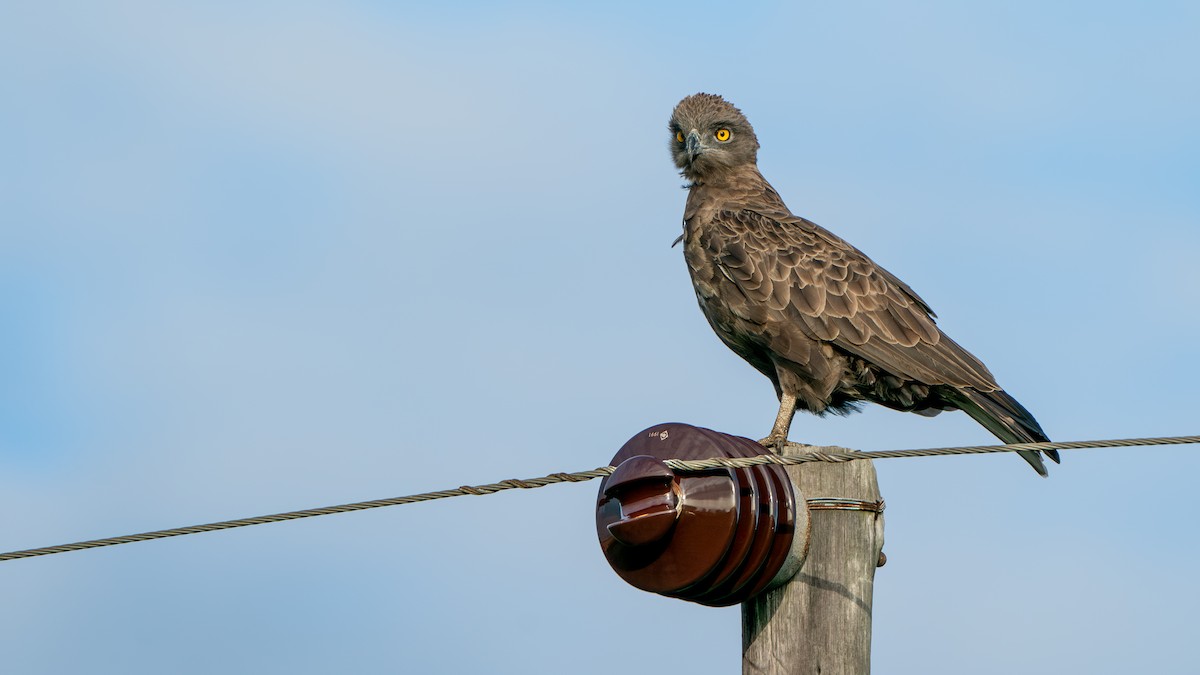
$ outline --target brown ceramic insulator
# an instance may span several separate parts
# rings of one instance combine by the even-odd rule
[[[712,594],[716,588],[729,588],[744,569],[747,556],[751,550],[756,539],[761,538],[760,528],[764,525],[760,519],[762,485],[757,484],[754,473],[751,469],[735,469],[734,474],[734,481],[738,494],[737,524],[733,539],[718,565],[712,569],[708,575],[691,586],[671,595],[699,602],[704,602],[704,598]]]
[[[781,574],[786,563],[789,567],[786,579],[796,572],[807,550],[807,517],[797,523],[797,515],[807,515],[796,510],[797,499],[790,479],[782,467],[774,465],[752,467],[765,487],[761,491],[767,523],[759,532],[755,554],[747,557],[742,568],[742,575],[734,585],[717,588],[694,599],[705,604],[722,606],[740,603],[768,589]],[[710,434],[722,436],[729,445],[730,451],[748,457],[765,454],[766,450],[759,444],[748,439],[706,430]],[[804,530],[797,539],[797,526],[802,524]]]
[[[774,519],[776,491],[769,477],[761,471],[761,467],[744,468],[745,477],[738,476],[744,495],[751,497],[754,505],[753,511],[743,511],[745,517],[740,518],[748,527],[749,535],[745,552],[736,557],[731,552],[726,558],[725,564],[733,569],[734,573],[722,579],[714,579],[703,587],[694,589],[689,599],[701,603],[719,606],[737,603],[724,601],[755,578],[765,561],[774,537]],[[697,431],[713,439],[722,449],[726,457],[747,457],[757,453],[751,453],[727,436],[708,429],[697,428]]]
[[[762,568],[762,574],[756,575],[752,582],[740,590],[733,599],[740,603],[777,585],[784,566],[788,567],[787,577],[796,572],[807,553],[808,537],[808,515],[805,501],[796,495],[793,483],[782,465],[764,465],[759,468],[769,475],[773,486],[783,496],[772,503],[776,510],[774,521],[776,537],[772,540],[770,549]],[[732,436],[730,438],[752,456],[766,452],[761,445],[749,439]]]
[[[776,500],[777,511],[776,516],[776,536],[772,542],[770,550],[760,572],[753,581],[741,590],[735,600],[740,603],[769,589],[776,580],[777,574],[788,561],[789,556],[795,555],[797,551],[796,544],[800,544],[802,550],[806,553],[807,545],[807,531],[803,532],[804,542],[796,542],[797,499],[795,499],[791,481],[781,469],[782,477],[771,471],[771,477],[779,491],[787,493],[792,498]]]
[[[605,497],[617,501],[621,508],[621,518],[607,525],[609,533],[620,543],[629,546],[645,545],[662,539],[672,530],[679,515],[679,500],[675,490],[674,474],[664,463],[653,457],[642,455],[623,461],[606,482],[603,493]]]
[[[597,507],[597,529],[602,549],[615,571],[629,583],[641,589],[662,594],[672,594],[694,584],[709,575],[720,563],[733,540],[737,525],[738,495],[729,470],[719,470],[699,474],[673,475],[674,492],[679,495],[678,517],[669,532],[658,540],[630,546],[613,537],[610,525],[629,518],[619,499],[607,494],[608,478],[602,482]],[[618,470],[625,461],[644,455],[662,459],[677,457],[696,459],[715,456],[710,442],[697,446],[695,434],[689,434],[683,425],[661,425],[643,432],[626,443],[611,462]]]
[[[614,570],[630,584],[645,590],[715,606],[735,605],[767,587],[778,575],[794,545],[796,498],[783,468],[773,465],[694,472],[673,472],[661,460],[755,456],[767,451],[753,441],[683,424],[662,424],[646,429],[628,441],[611,461],[618,469],[601,483],[597,509],[597,530],[602,549]]]

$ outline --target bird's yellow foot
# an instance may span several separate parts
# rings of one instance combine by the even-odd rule
[[[772,452],[776,454],[783,454],[783,451],[789,441],[785,436],[773,434],[765,438],[759,440],[758,443]]]

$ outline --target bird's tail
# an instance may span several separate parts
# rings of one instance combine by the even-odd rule
[[[965,412],[1005,443],[1021,443],[1048,442],[1048,438],[1032,414],[1017,401],[1002,390],[987,392],[971,389],[957,389],[953,394],[954,402]],[[1038,451],[1018,451],[1019,455],[1024,459],[1043,477],[1049,475]],[[1046,450],[1046,455],[1056,463],[1061,462],[1057,450]]]

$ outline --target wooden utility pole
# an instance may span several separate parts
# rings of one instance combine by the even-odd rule
[[[863,460],[843,463],[814,462],[788,467],[788,474],[810,504],[811,518],[810,543],[806,559],[798,574],[782,586],[742,604],[743,649],[743,675],[864,675],[869,673],[874,569],[882,562],[883,528],[882,504],[873,463]],[[790,443],[783,454],[794,454],[819,449]]]

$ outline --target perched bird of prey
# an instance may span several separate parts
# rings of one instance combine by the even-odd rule
[[[839,237],[812,222],[793,214],[757,168],[758,139],[746,116],[720,96],[701,93],[683,99],[674,110],[669,125],[671,154],[682,175],[690,181],[683,222],[684,254],[701,309],[717,335],[731,349],[772,381],[781,404],[766,446],[780,449],[787,437],[795,411],[846,414],[864,400],[928,416],[955,409],[963,410],[1006,444],[1049,440],[1031,413],[1001,388],[983,363],[944,334],[935,323],[933,310],[906,284]],[[1021,455],[1042,476],[1048,475],[1040,453],[1022,450]],[[1058,463],[1057,450],[1046,454]]]

